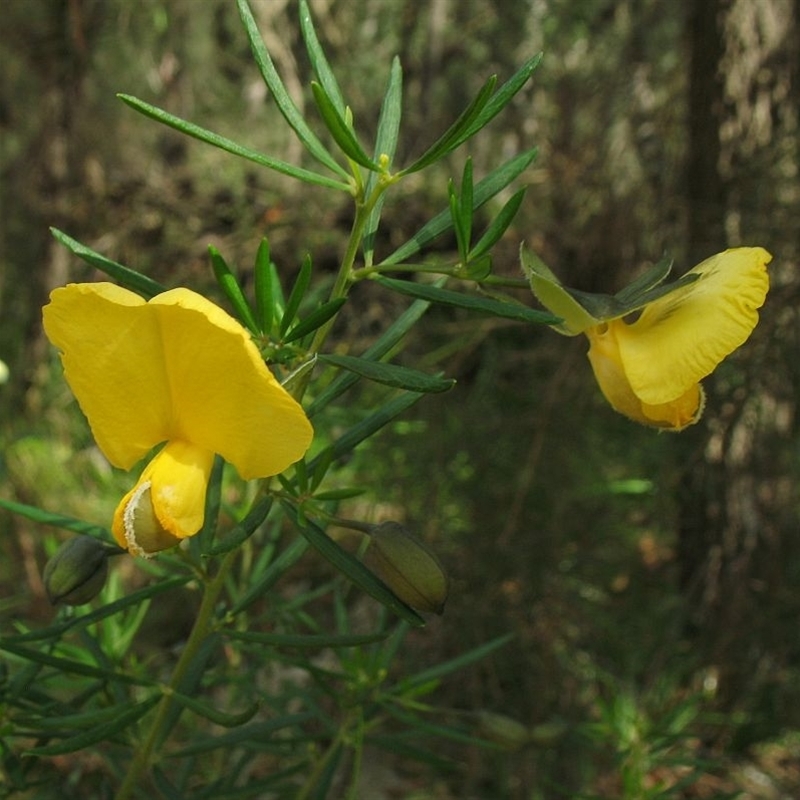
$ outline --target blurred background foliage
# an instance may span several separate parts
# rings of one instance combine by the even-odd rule
[[[497,251],[495,272],[518,277],[517,247],[525,239],[571,287],[614,292],[667,251],[681,271],[729,245],[761,245],[773,252],[772,289],[754,337],[707,381],[708,407],[701,423],[676,437],[639,428],[611,411],[599,394],[584,356],[585,342],[452,310],[432,310],[409,347],[409,362],[443,369],[459,383],[449,394],[428,398],[352,461],[353,476],[370,484],[369,511],[407,521],[440,552],[454,585],[445,616],[410,636],[395,668],[437,662],[510,630],[513,643],[440,687],[435,699],[457,710],[505,715],[526,727],[518,748],[489,753],[443,743],[457,769],[433,780],[402,765],[366,760],[365,797],[514,798],[581,796],[620,797],[639,769],[641,786],[677,785],[670,797],[789,798],[800,794],[800,540],[798,536],[798,328],[800,3],[793,0],[312,0],[316,24],[360,127],[373,128],[391,55],[401,56],[407,97],[398,163],[406,162],[449,124],[491,71],[504,79],[531,54],[544,50],[543,64],[506,113],[478,137],[471,152],[477,179],[504,157],[536,144],[541,155],[524,179],[531,187],[515,224]],[[307,188],[180,136],[131,112],[113,96],[124,91],[295,164],[302,160],[253,66],[234,5],[224,0],[6,0],[0,49],[0,355],[11,375],[0,388],[1,490],[6,496],[103,523],[125,483],[98,457],[40,329],[40,308],[54,285],[97,277],[49,236],[49,225],[165,283],[212,290],[206,248],[214,243],[231,263],[251,264],[261,236],[269,236],[274,259],[288,277],[310,251],[317,270],[335,272],[350,219],[346,200]],[[2,514],[2,615],[50,619],[39,576],[47,539],[42,528]],[[314,115],[292,0],[252,0],[263,36],[294,99]],[[383,213],[394,227],[378,248],[387,251],[446,204],[446,171],[402,184],[404,195]],[[367,281],[356,288],[336,330],[340,342],[368,342],[406,303]],[[694,769],[692,788],[676,787]]]

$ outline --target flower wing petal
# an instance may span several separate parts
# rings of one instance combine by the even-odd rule
[[[81,283],[55,289],[43,311],[43,325],[48,338],[60,351],[66,379],[88,421],[97,444],[113,465],[128,470],[155,445],[168,438],[172,404],[168,393],[159,329],[153,316],[145,313],[146,302],[134,293],[110,283]]]
[[[175,289],[154,297],[149,304],[157,313],[175,416],[175,426],[171,438],[180,439],[218,453],[235,466],[244,479],[277,474],[302,457],[312,439],[312,428],[302,408],[281,386],[265,364],[249,334],[239,323],[205,298],[187,289]]]
[[[746,341],[758,321],[757,309],[763,305],[769,284],[766,267],[772,256],[761,247],[729,249],[708,259],[689,272],[701,275],[699,279],[647,305],[638,320],[630,325],[620,324],[617,334],[621,360],[633,391],[644,403],[657,405],[670,402],[684,395],[691,387],[713,371],[723,359]]]

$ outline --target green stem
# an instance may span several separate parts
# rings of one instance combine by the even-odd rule
[[[339,728],[335,737],[330,743],[323,756],[317,761],[308,778],[295,797],[295,800],[307,800],[313,790],[320,779],[323,773],[338,750],[346,740],[350,733],[350,730],[354,722],[354,715],[351,711],[345,718]],[[355,717],[356,722],[359,717]]]
[[[328,300],[335,300],[346,296],[350,285],[353,280],[353,268],[363,236],[364,229],[375,201],[374,197],[370,203],[357,203],[355,217],[348,241],[347,247],[333,287]],[[309,356],[319,352],[335,322],[335,316],[317,329],[308,350]],[[292,394],[295,399],[300,400],[305,392],[311,376],[311,370],[303,375],[293,389]]]
[[[173,692],[178,690],[200,647],[209,633],[214,620],[216,603],[238,550],[233,550],[225,555],[215,576],[206,584],[200,607],[191,632],[179,659],[173,671],[169,684],[157,706],[148,734],[141,748],[136,752],[121,786],[115,796],[115,800],[127,800],[133,796],[133,791],[142,785],[142,779],[150,767],[155,748],[163,740],[163,728],[168,719],[174,701]]]

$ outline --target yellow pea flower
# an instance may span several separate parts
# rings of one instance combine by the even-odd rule
[[[660,285],[670,270],[670,264],[661,264],[616,296],[592,295],[564,288],[551,271],[524,247],[521,258],[535,295],[545,307],[563,320],[555,329],[566,335],[586,334],[590,343],[588,356],[601,390],[614,409],[640,423],[676,431],[696,422],[703,412],[704,394],[700,383],[721,361],[746,341],[758,321],[758,309],[763,305],[770,284],[766,268],[772,256],[760,246],[729,249],[702,262],[672,284]]]
[[[111,528],[118,543],[135,555],[150,555],[197,533],[203,525],[206,490],[215,453],[234,465],[244,480],[277,474],[302,457],[312,440],[313,430],[301,406],[287,393],[270,372],[246,330],[221,309],[195,292],[182,288],[167,291],[147,301],[132,292],[110,283],[70,284],[53,291],[43,311],[44,329],[50,341],[60,350],[65,377],[88,420],[96,443],[113,466],[128,470],[157,444],[166,443],[144,470],[135,487],[120,501]]]

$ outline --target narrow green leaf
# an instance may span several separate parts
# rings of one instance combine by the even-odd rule
[[[466,261],[471,242],[473,217],[473,199],[474,195],[472,159],[468,157],[465,162],[462,177],[462,181],[459,202],[459,215],[461,227],[461,238],[463,242],[463,253],[464,261]]]
[[[104,527],[88,523],[68,516],[47,512],[37,507],[2,498],[0,498],[0,506],[14,513],[18,514],[38,523],[49,525],[73,532],[88,535],[106,542],[110,544],[112,540],[110,532]]]
[[[378,360],[395,348],[403,338],[422,316],[430,306],[430,301],[415,300],[386,330],[371,347],[366,350],[362,357],[367,359]],[[343,372],[332,381],[315,399],[307,411],[308,416],[312,417],[331,402],[345,392],[357,382],[358,376],[353,373]],[[446,279],[440,277],[434,285],[443,285]]]
[[[146,276],[130,268],[113,261],[105,257],[77,241],[58,229],[51,226],[50,231],[55,238],[80,258],[111,277],[122,286],[135,292],[147,299],[166,291],[166,287]]]
[[[277,72],[262,39],[255,20],[246,0],[237,0],[238,9],[255,59],[263,78],[283,116],[312,156],[325,166],[346,180],[349,178],[348,173],[341,167],[308,126],[300,111],[292,100]]]
[[[379,170],[379,166],[366,154],[344,116],[340,114],[322,86],[314,81],[311,85],[313,96],[325,124],[334,140],[339,146],[345,155],[353,161],[370,170]]]
[[[301,168],[262,154],[225,137],[203,128],[129,95],[118,94],[119,99],[146,116],[170,127],[186,135],[280,173],[307,183],[349,192],[351,188],[349,184],[306,169]],[[340,173],[344,171],[339,168]]]
[[[388,83],[385,92],[378,123],[374,156],[374,160],[383,168],[386,158],[385,169],[390,170],[396,151],[402,111],[402,69],[398,57],[393,57]],[[372,209],[365,225],[363,241],[363,253],[365,265],[370,266],[373,262],[376,233],[378,228],[386,193],[381,191]],[[377,172],[369,172],[365,188],[365,197],[371,198],[381,175]]]
[[[361,442],[369,438],[399,415],[412,406],[423,397],[425,393],[403,392],[382,405],[365,419],[353,426],[330,446],[333,452],[333,458],[338,459],[355,449]],[[313,467],[317,460],[313,458],[309,466]],[[320,458],[322,453],[315,458]]]
[[[512,196],[492,221],[485,232],[471,250],[469,256],[470,261],[477,260],[489,252],[494,245],[500,240],[512,222],[520,207],[527,188],[523,187]]]
[[[273,272],[271,264],[269,240],[265,237],[260,242],[256,255],[254,271],[254,289],[256,305],[256,311],[261,332],[271,333],[273,321],[276,317],[274,306],[275,300],[275,293],[273,289]]]
[[[3,638],[3,643],[16,644],[57,638],[67,631],[73,628],[82,628],[106,618],[111,617],[125,610],[139,605],[162,593],[184,585],[193,578],[189,574],[161,580],[157,583],[145,587],[85,614],[68,618],[42,629]]]
[[[367,489],[364,488],[351,487],[353,488],[343,488],[314,493],[315,500],[320,501],[336,501],[358,497],[364,494]]]
[[[308,5],[307,0],[300,0],[299,7],[301,32],[304,40],[311,65],[325,91],[339,113],[344,117],[345,111],[345,104],[342,93],[337,81],[318,39],[313,23]]]
[[[472,311],[522,322],[538,324],[556,324],[560,319],[547,312],[543,312],[512,301],[504,302],[489,298],[439,288],[434,286],[383,277],[375,280],[387,288],[403,294],[428,300],[435,303],[462,308]]]
[[[460,261],[465,262],[469,245],[469,242],[464,240],[464,226],[461,217],[461,209],[454,182],[451,178],[448,182],[448,201],[451,220],[456,239],[456,243]]]
[[[188,709],[197,715],[209,720],[215,724],[228,728],[238,727],[250,721],[260,708],[260,703],[255,703],[241,712],[235,713],[223,712],[209,705],[187,695],[173,691],[169,694],[178,704]]]
[[[281,634],[231,630],[223,632],[227,637],[236,640],[267,646],[279,648],[315,649],[349,647],[355,647],[382,641],[389,635],[390,631],[384,630],[369,634]]]
[[[298,340],[315,331],[337,314],[338,312],[346,302],[346,298],[343,297],[325,302],[296,324],[283,338],[283,343],[289,343]]]
[[[427,375],[414,369],[392,364],[344,355],[326,354],[319,354],[319,359],[352,372],[376,382],[390,386],[416,392],[435,393],[446,391],[452,388],[456,380]]]
[[[26,729],[40,736],[48,735],[65,736],[78,730],[92,729],[99,725],[115,720],[122,714],[142,706],[139,702],[131,701],[127,703],[115,704],[109,707],[61,715],[56,715],[51,712],[46,716],[28,714],[14,715],[14,727]]]
[[[224,258],[216,247],[209,245],[208,249],[215,278],[223,291],[230,301],[239,320],[254,334],[258,333],[259,329],[251,309],[237,280]]]
[[[392,693],[402,696],[416,687],[432,682],[438,681],[445,676],[485,658],[514,639],[514,634],[505,634],[453,658],[400,680],[392,689]]]
[[[300,713],[273,718],[265,722],[258,722],[240,726],[233,730],[224,734],[199,738],[186,747],[164,754],[163,758],[182,758],[194,755],[198,755],[220,749],[225,753],[230,753],[234,747],[254,748],[258,749],[276,732],[284,729],[301,725],[315,718],[312,713]]]
[[[245,595],[238,600],[229,613],[231,617],[236,616],[257,600],[265,595],[285,573],[293,565],[304,555],[308,547],[308,543],[303,537],[298,537],[270,563],[263,573],[249,588]]]
[[[409,606],[395,596],[393,592],[357,559],[344,549],[311,520],[300,520],[297,510],[284,501],[282,504],[289,518],[293,520],[301,533],[312,546],[363,591],[391,610],[398,616],[410,624],[419,627],[425,624],[424,620]]]
[[[302,263],[299,271],[287,300],[285,309],[279,327],[280,336],[284,335],[295,318],[310,283],[312,270],[312,265],[310,256],[306,255]]]
[[[529,79],[542,60],[543,54],[538,53],[523,64],[520,68],[498,91],[486,105],[463,136],[463,141],[471,137],[490,122],[498,113],[504,109],[513,97]]]
[[[107,681],[114,681],[137,685],[152,685],[152,681],[118,672],[105,670],[85,663],[57,656],[15,644],[6,639],[0,639],[0,649],[30,662],[52,667],[57,671],[69,674],[76,674]]]
[[[474,186],[474,209],[478,209],[507,186],[525,170],[534,161],[538,154],[538,149],[534,148],[516,156],[492,172]],[[408,241],[380,262],[379,266],[399,264],[419,252],[428,244],[446,231],[452,228],[452,218],[449,207],[435,216]]]
[[[238,547],[252,535],[265,520],[272,506],[273,500],[271,496],[265,496],[255,503],[243,520],[236,525],[222,540],[203,555],[207,557],[221,555]]]
[[[484,84],[472,101],[456,120],[434,144],[409,166],[401,170],[400,174],[404,175],[419,171],[444,157],[465,140],[464,132],[470,128],[489,101],[496,85],[497,77],[492,75]]]
[[[86,731],[53,744],[32,748],[26,751],[27,755],[46,756],[62,755],[82,750],[92,745],[112,739],[147,713],[161,698],[162,694],[158,693],[118,714],[114,719]]]

